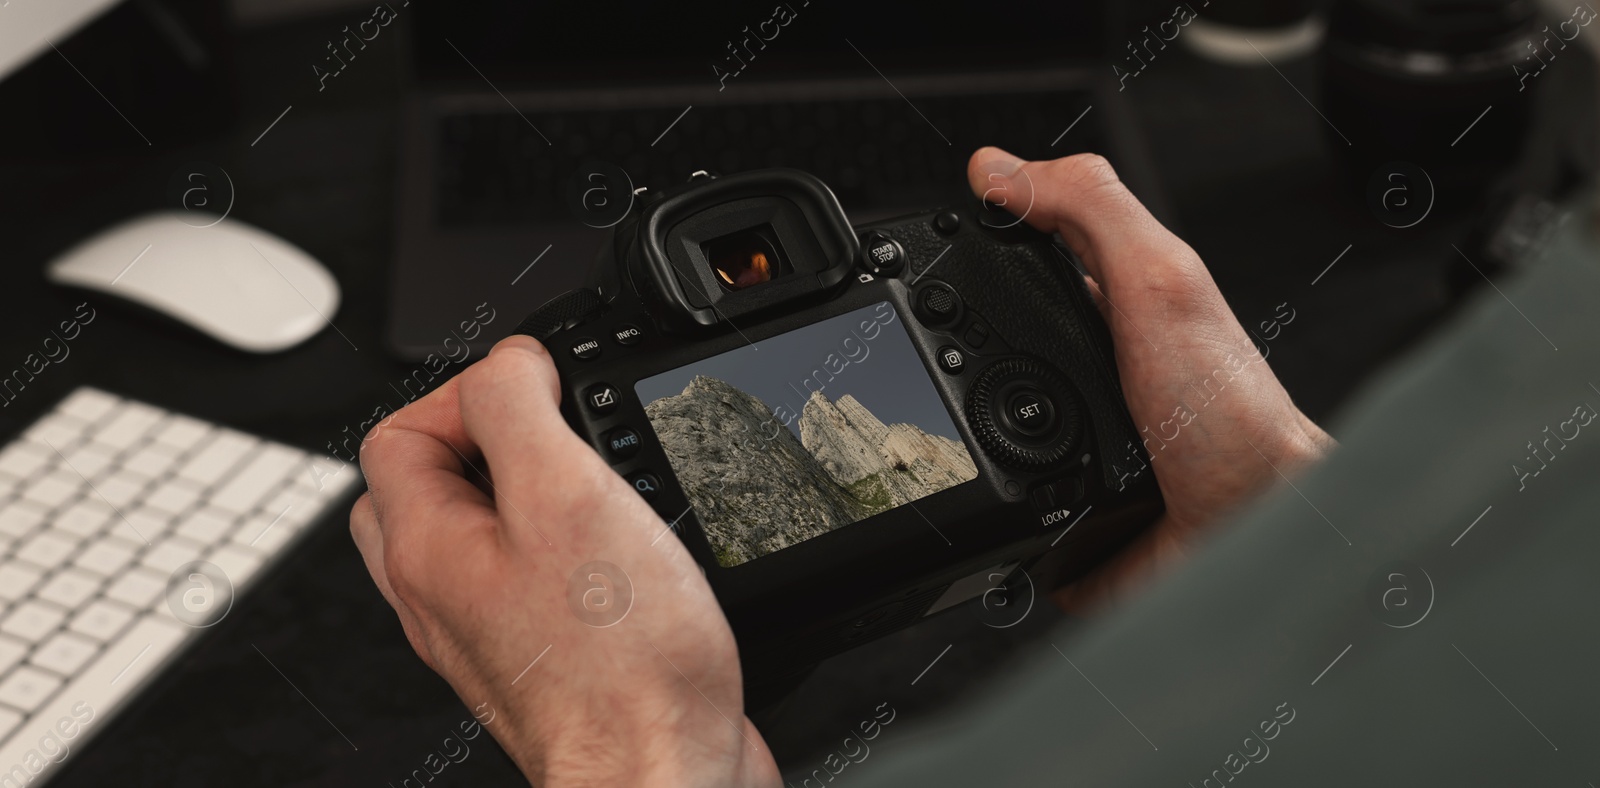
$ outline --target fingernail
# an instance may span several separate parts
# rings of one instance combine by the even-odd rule
[[[983,166],[990,172],[1009,179],[1026,162],[1003,149],[991,146],[986,148],[989,153]]]

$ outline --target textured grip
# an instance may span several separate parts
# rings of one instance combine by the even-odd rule
[[[562,329],[583,321],[596,314],[604,304],[598,291],[584,288],[572,290],[554,297],[528,315],[512,333],[532,336],[542,342]]]
[[[926,221],[897,226],[894,231],[913,262],[911,271],[945,281],[959,293],[969,307],[997,330],[1018,351],[1048,360],[1076,383],[1087,407],[1101,456],[1107,488],[1114,490],[1122,488],[1122,475],[1143,469],[1148,462],[1128,412],[1111,355],[1111,339],[1081,275],[1064,252],[1043,235],[1028,243],[1003,243],[982,232],[964,232],[952,239],[938,235]],[[927,263],[938,259],[936,267]]]

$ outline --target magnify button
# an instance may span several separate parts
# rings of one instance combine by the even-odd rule
[[[645,471],[629,474],[626,479],[633,488],[647,501],[653,500],[659,493],[661,481],[655,474]]]

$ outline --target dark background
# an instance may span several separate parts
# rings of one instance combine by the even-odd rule
[[[1,84],[0,237],[5,238],[0,366],[17,364],[85,299],[100,315],[71,346],[72,356],[47,370],[0,414],[0,433],[18,431],[75,386],[87,384],[307,448],[324,449],[395,397],[391,386],[413,368],[386,355],[382,341],[392,243],[398,109],[405,63],[408,10],[321,94],[308,73],[337,29],[367,16],[361,9],[240,29],[218,7],[194,4],[221,32],[199,73],[163,53],[148,18],[126,3],[60,47],[152,141],[147,145],[51,51]],[[1378,368],[1441,323],[1474,277],[1449,244],[1469,247],[1488,214],[1480,204],[1441,193],[1441,209],[1417,228],[1394,230],[1373,218],[1361,189],[1367,175],[1333,153],[1324,121],[1286,81],[1319,100],[1314,59],[1299,57],[1269,68],[1214,65],[1175,47],[1128,87],[1126,97],[1152,151],[1166,208],[1161,218],[1201,254],[1244,326],[1256,326],[1287,302],[1297,317],[1271,345],[1271,366],[1307,414],[1323,422]],[[61,770],[57,785],[398,785],[470,711],[415,657],[348,539],[342,512],[336,512],[209,636]],[[238,188],[234,216],[289,239],[329,266],[346,296],[334,321],[356,348],[330,330],[281,355],[247,356],[99,297],[55,288],[43,281],[44,264],[77,241],[125,218],[171,205],[168,182],[194,160],[223,166]],[[807,771],[881,703],[890,702],[902,719],[927,715],[1005,668],[1010,647],[1060,621],[1042,599],[1019,625],[998,630],[969,605],[828,662],[762,728],[783,767]],[[1530,150],[1557,152],[1570,143],[1567,121],[1592,101],[1591,66],[1578,49],[1541,79],[1543,116]],[[491,741],[479,736],[466,763],[446,769],[435,785],[516,784],[515,769]],[[352,750],[252,648],[266,653],[360,748]],[[1164,3],[1119,8],[1128,32],[1166,16]],[[1002,37],[1027,23],[994,10],[981,35]],[[255,144],[258,135],[291,103],[295,108]],[[1314,286],[1310,283],[1348,246],[1349,252]]]

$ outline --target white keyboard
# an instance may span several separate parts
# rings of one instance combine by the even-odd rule
[[[359,478],[357,470],[333,460],[89,388],[79,388],[0,452],[0,781],[34,786],[98,729],[189,642],[227,615],[241,590],[301,535],[302,531]]]

